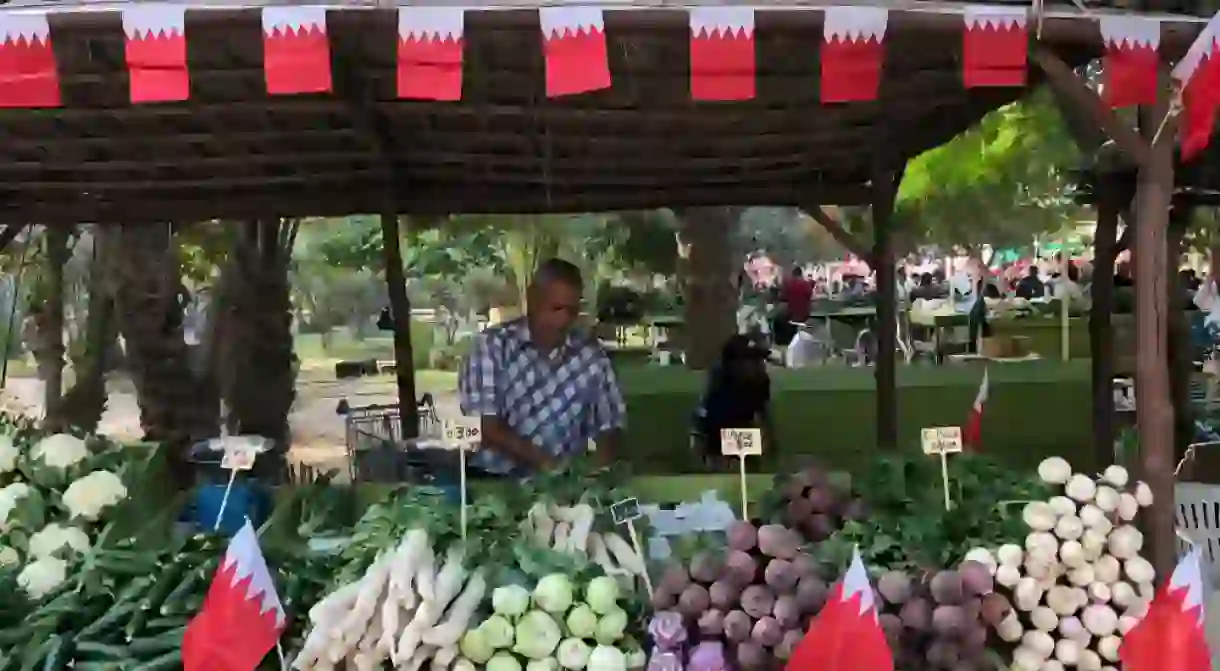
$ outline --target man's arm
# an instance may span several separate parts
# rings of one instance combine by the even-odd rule
[[[593,418],[598,460],[605,464],[611,463],[617,455],[622,433],[626,423],[626,409],[615,371],[604,351],[598,365],[599,372],[597,376],[597,396],[593,404]]]
[[[459,399],[463,415],[480,415],[483,446],[507,457],[516,463],[534,468],[544,468],[552,464],[552,458],[531,442],[521,437],[502,418],[503,411],[497,389],[498,363],[493,351],[493,345],[487,333],[478,335],[471,351],[464,362],[459,380]]]

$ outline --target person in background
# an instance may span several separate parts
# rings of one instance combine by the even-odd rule
[[[773,330],[778,344],[787,345],[793,338],[797,328],[793,323],[804,324],[808,319],[810,314],[813,291],[813,285],[805,278],[803,269],[798,265],[793,268],[789,277],[785,279],[780,288],[779,298],[784,307],[776,318]]]
[[[919,299],[930,300],[938,298],[938,291],[934,283],[934,276],[930,273],[925,272],[920,277],[918,285],[911,292],[910,296],[912,301]]]
[[[1045,293],[1045,285],[1039,277],[1039,270],[1036,264],[1032,264],[1028,267],[1026,276],[1017,282],[1015,293],[1016,297],[1028,300],[1043,297]]]
[[[583,283],[579,270],[572,263],[552,258],[539,265],[527,290],[527,315],[486,329],[475,338],[473,348],[463,363],[459,380],[459,403],[463,414],[481,416],[482,448],[472,458],[472,465],[495,474],[520,476],[550,469],[566,458],[586,451],[590,440],[596,441],[598,459],[606,463],[612,459],[625,423],[625,406],[611,362],[596,338],[575,328],[580,311]]]
[[[709,370],[707,385],[694,416],[691,436],[693,449],[710,465],[721,464],[721,430],[733,428],[760,428],[769,451],[774,451],[775,437],[774,426],[769,408],[770,394],[770,381],[765,364],[767,352],[745,335],[733,335],[723,346],[720,361]]]
[[[1135,284],[1130,263],[1124,262],[1117,265],[1114,278],[1114,287],[1131,287]]]

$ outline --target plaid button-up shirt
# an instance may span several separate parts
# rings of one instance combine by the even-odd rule
[[[589,441],[601,433],[625,426],[625,405],[610,360],[595,338],[582,334],[570,334],[563,346],[546,354],[532,343],[526,319],[520,318],[485,330],[477,336],[472,350],[463,364],[459,380],[459,394],[462,413],[468,416],[495,416],[505,422],[524,439],[557,456],[585,450]],[[485,449],[476,453],[472,460],[474,465],[496,473],[510,473],[519,470],[519,465],[500,453]]]

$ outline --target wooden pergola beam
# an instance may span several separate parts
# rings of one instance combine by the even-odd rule
[[[15,240],[25,227],[25,224],[9,224],[4,226],[0,233],[0,253],[4,252],[11,243]]]

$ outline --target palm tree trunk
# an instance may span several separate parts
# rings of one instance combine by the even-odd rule
[[[94,238],[94,256],[89,269],[88,300],[85,319],[83,350],[78,360],[73,361],[76,377],[73,386],[64,395],[57,415],[53,420],[58,426],[71,426],[90,432],[96,431],[105,409],[106,395],[105,375],[109,367],[116,336],[113,299],[108,289],[108,259],[102,245]],[[48,421],[53,417],[48,413]]]
[[[733,286],[734,264],[732,256],[731,235],[739,216],[738,208],[690,208],[678,214],[679,228],[677,233],[679,254],[678,273],[683,289],[686,339],[684,344],[687,366],[697,369],[707,368],[717,361],[723,344],[736,332],[737,295]],[[695,338],[689,336],[696,333],[700,336]]]

